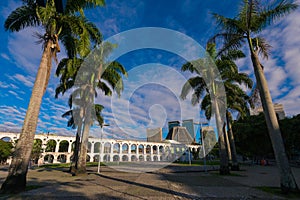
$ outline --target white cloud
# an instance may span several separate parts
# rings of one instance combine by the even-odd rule
[[[37,39],[33,37],[33,33],[40,30],[40,29],[28,27],[21,31],[12,33],[8,36],[8,50],[15,63],[19,68],[23,69],[28,73],[33,74],[31,73],[35,74],[38,68],[42,53],[42,49],[41,45],[34,44]]]
[[[287,115],[292,115],[300,113],[299,103],[300,71],[300,48],[299,50],[300,42],[300,21],[296,19],[300,18],[300,11],[298,8],[294,13],[290,14],[274,26],[264,32],[264,35],[272,47],[271,56],[270,60],[265,63],[267,78],[272,96],[274,100],[279,103],[283,103]],[[283,96],[283,94],[287,94]]]
[[[9,76],[7,77],[17,83],[19,83],[26,86],[31,88],[33,86],[34,78],[35,77],[29,76],[25,76],[21,74],[16,74],[12,76]]]
[[[1,56],[1,57],[7,60],[10,60],[9,56],[7,54],[3,53],[0,54]]]
[[[7,1],[7,5],[1,9],[1,15],[5,20],[11,12],[22,5],[21,1],[17,1],[11,0],[9,1]]]
[[[11,90],[10,90],[7,92],[13,95],[18,99],[20,100],[24,100],[24,99],[20,97],[17,93]]]
[[[11,83],[8,83],[0,81],[0,88],[7,89],[5,88],[13,89],[17,89],[19,88],[15,85]]]

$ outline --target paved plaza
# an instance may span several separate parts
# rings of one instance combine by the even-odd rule
[[[35,188],[17,195],[9,196],[0,196],[3,199],[73,199],[169,199],[285,199],[282,197],[273,195],[254,188],[260,186],[278,187],[279,183],[278,169],[274,166],[242,166],[242,170],[238,172],[232,172],[232,176],[221,176],[215,171],[204,172],[202,167],[196,166],[184,166],[172,165],[154,172],[142,173],[123,172],[109,167],[101,167],[101,174],[97,174],[97,167],[92,167],[88,168],[88,175],[77,177],[66,172],[67,169],[53,169],[39,168],[28,171],[28,185]],[[300,186],[300,168],[292,168],[298,184]],[[2,184],[7,174],[7,169],[0,169],[0,184]]]

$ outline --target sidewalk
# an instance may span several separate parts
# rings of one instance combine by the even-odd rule
[[[108,167],[102,167],[101,175],[97,174],[97,168],[93,167],[89,168],[89,175],[78,177],[73,177],[68,173],[62,170],[52,169],[41,169],[29,170],[28,177],[28,184],[34,187],[42,186],[14,196],[1,196],[0,198],[9,199],[79,199],[284,199],[256,189],[253,186],[279,186],[279,179],[277,169],[273,166],[243,166],[241,171],[232,173],[239,176],[219,176],[215,170],[207,173],[203,172],[195,172],[200,167],[182,167],[173,165],[156,172],[148,173],[129,173],[117,171]],[[300,186],[300,168],[292,168],[295,176]],[[8,173],[0,169],[0,185]]]

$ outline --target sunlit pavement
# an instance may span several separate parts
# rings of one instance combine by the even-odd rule
[[[72,176],[68,173],[62,170],[52,169],[39,169],[29,170],[28,177],[28,185],[36,188],[20,194],[12,196],[1,196],[0,198],[9,199],[282,199],[279,197],[266,193],[254,188],[256,186],[279,186],[279,178],[277,168],[273,166],[243,166],[241,171],[235,172],[230,176],[219,176],[216,171],[203,172],[202,168],[196,167],[182,167],[174,165],[155,172],[143,173],[130,173],[122,172],[106,167],[101,167],[101,175],[97,174],[97,168],[93,167],[89,168],[88,175],[78,177]],[[293,171],[300,186],[300,168],[293,168]],[[0,183],[2,183],[8,172],[2,169],[0,171]],[[36,186],[42,186],[37,189]]]

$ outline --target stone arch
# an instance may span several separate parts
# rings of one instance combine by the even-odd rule
[[[68,152],[69,142],[67,140],[63,140],[59,142],[59,148],[58,152]]]
[[[124,143],[122,146],[122,153],[124,154],[128,154],[129,147],[127,143]],[[123,156],[122,159],[123,161]]]
[[[174,146],[170,146],[169,149],[171,154],[174,154],[175,153],[175,149]]]
[[[115,143],[113,146],[113,153],[119,154],[120,152],[120,144],[119,143]]]
[[[47,163],[53,163],[54,157],[52,154],[48,154],[44,156],[44,162]]]
[[[177,146],[173,149],[175,149],[175,153],[177,154],[181,153],[181,149],[180,146]]]
[[[111,144],[108,142],[107,141],[104,145],[104,153],[111,153]]]
[[[144,147],[141,143],[138,147],[138,150],[139,154],[144,154]]]
[[[163,146],[159,146],[159,153],[162,154],[164,153],[164,147]]]
[[[119,155],[114,155],[113,157],[113,161],[116,162],[120,161],[120,159]]]
[[[74,141],[73,143],[72,141],[71,147],[71,151],[74,151],[75,149],[75,145],[76,141]]]
[[[99,155],[98,154],[93,156],[93,161],[95,162],[99,162]]]
[[[57,161],[61,163],[66,163],[67,159],[67,156],[64,154],[60,154],[59,156],[58,154]]]
[[[146,161],[151,161],[151,157],[152,156],[148,155],[147,154]]]
[[[96,142],[95,144],[94,142],[94,153],[100,153],[101,145],[101,143],[100,142]]]
[[[42,140],[38,138],[36,138],[35,140],[34,138],[33,150],[32,148],[31,159],[35,160],[34,161],[34,163],[38,163],[38,161],[41,157],[43,150]]]
[[[157,162],[158,160],[158,156],[154,156],[153,158],[154,159],[152,160]]]
[[[134,143],[132,146],[131,144],[131,151],[130,149],[131,153],[134,153],[134,155],[137,151],[137,147]]]
[[[132,155],[131,157],[131,161],[136,162],[138,160],[136,156],[137,155]]]
[[[154,146],[152,146],[153,155],[154,154],[158,154],[157,147],[155,144]]]
[[[151,147],[152,146],[148,145],[146,147],[146,154],[150,154],[151,152]]]
[[[169,154],[170,153],[170,149],[168,145],[166,148],[165,146],[165,151],[164,152],[165,154]]]
[[[123,163],[124,162],[128,161],[128,156],[127,155],[123,155],[122,158]]]
[[[139,161],[144,161],[144,156],[142,155],[139,156]]]
[[[93,143],[89,142],[88,143],[87,153],[91,153],[92,148],[92,144]]]
[[[90,155],[87,155],[86,158],[86,162],[90,162],[91,158]]]
[[[55,152],[56,147],[57,143],[54,139],[51,139],[47,141],[45,152]]]
[[[0,139],[6,142],[13,142],[13,139],[12,138],[8,136],[5,136]]]
[[[166,161],[170,161],[172,159],[172,155],[171,150],[169,146],[168,145],[165,149],[165,154],[164,152],[165,157],[164,155]]]
[[[103,161],[105,162],[109,162],[110,160],[110,155],[106,154],[105,156],[104,154]]]

